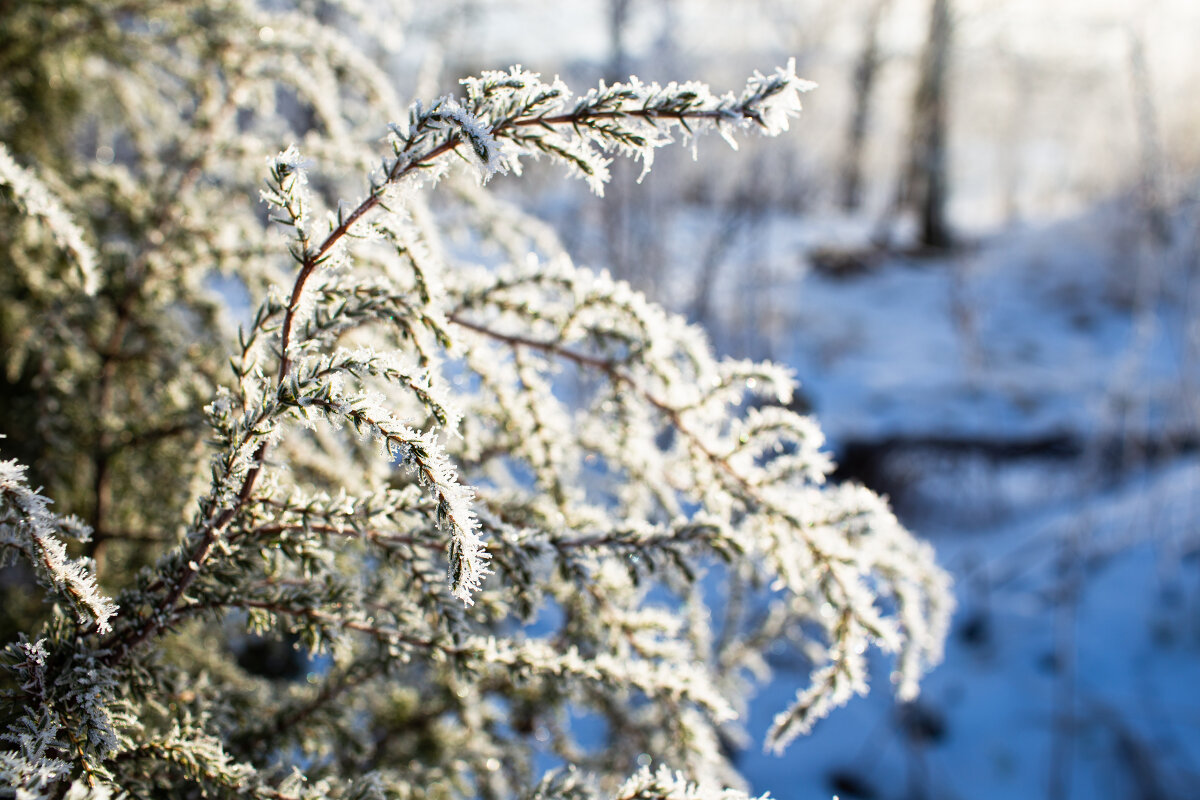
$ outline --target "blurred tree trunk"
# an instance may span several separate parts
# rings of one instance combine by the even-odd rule
[[[625,35],[627,29],[633,0],[608,0],[608,14],[610,46],[608,73],[608,81],[613,82],[625,80],[629,77],[629,62]]]
[[[603,253],[609,269],[616,278],[627,281],[650,296],[655,296],[664,268],[662,245],[657,228],[661,212],[656,206],[655,197],[649,186],[637,182],[643,167],[628,159],[615,159],[610,167],[612,178],[606,188],[604,201],[599,204],[603,228]],[[629,49],[628,35],[636,8],[642,11],[646,6],[636,0],[607,0],[609,44],[608,62],[605,68],[605,78],[609,83],[629,80],[631,73],[647,64],[635,64]],[[663,4],[664,14],[669,24],[671,18],[669,4]],[[649,65],[661,69],[662,65],[655,52],[655,61]],[[664,28],[663,37],[671,36],[671,31]]]
[[[761,158],[755,158],[739,181],[732,194],[720,204],[720,214],[714,218],[713,228],[696,270],[697,278],[687,313],[688,318],[712,331],[721,331],[721,320],[718,314],[716,288],[721,270],[732,252],[743,246],[738,239],[765,221],[766,211],[765,165]],[[718,209],[718,200],[711,203],[714,211]]]
[[[919,243],[925,247],[944,248],[953,244],[946,211],[949,188],[947,157],[948,77],[952,32],[951,0],[932,0],[929,32],[921,62],[917,88],[914,99],[910,160],[904,181],[903,204],[917,212],[919,227]]]
[[[870,116],[872,94],[882,61],[879,42],[879,29],[882,18],[892,0],[874,0],[864,24],[862,48],[859,53],[853,76],[853,86],[854,104],[847,136],[846,149],[843,155],[839,191],[839,201],[845,211],[855,211],[860,207],[862,199],[862,158]]]
[[[1141,154],[1140,183],[1141,202],[1147,229],[1154,243],[1160,246],[1170,245],[1171,240],[1170,223],[1166,209],[1165,170],[1163,165],[1162,142],[1159,131],[1153,91],[1142,38],[1130,31],[1129,66]]]
[[[630,184],[634,178],[633,165],[624,159],[618,159],[610,167],[613,179],[606,189],[605,202],[599,204],[604,230],[604,249],[608,267],[616,278],[629,281],[644,289],[646,285],[635,262],[634,206],[636,199],[632,197]],[[626,34],[634,0],[607,0],[609,45],[608,63],[605,68],[605,79],[611,83],[627,80],[630,75],[630,62]]]

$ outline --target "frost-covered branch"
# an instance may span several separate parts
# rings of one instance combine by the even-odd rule
[[[59,201],[32,171],[18,165],[4,144],[0,141],[0,186],[8,187],[13,201],[23,213],[38,220],[45,225],[59,248],[65,253],[76,268],[78,281],[83,291],[88,294],[94,294],[98,285],[97,256],[92,246],[88,244],[82,231]]]
[[[75,611],[79,623],[103,633],[111,629],[111,619],[116,615],[117,606],[100,592],[88,562],[69,558],[62,534],[78,541],[86,541],[91,531],[78,519],[58,516],[49,511],[49,500],[29,488],[25,478],[26,467],[13,460],[0,461],[0,564],[11,563],[14,554],[22,554],[34,567],[40,580],[47,589],[62,596]]]
[[[796,77],[794,60],[768,78],[756,72],[742,93],[716,96],[702,83],[643,84],[639,81],[600,86],[571,103],[571,93],[561,81],[543,82],[538,74],[515,67],[508,72],[491,72],[462,81],[468,93],[464,102],[445,96],[427,107],[418,102],[411,107],[406,125],[392,127],[391,152],[372,179],[370,195],[347,213],[339,207],[336,224],[320,244],[310,250],[306,241],[294,255],[301,264],[281,331],[284,355],[280,375],[285,374],[292,319],[307,282],[317,266],[334,256],[346,236],[401,183],[424,170],[432,169],[440,158],[463,147],[486,178],[499,171],[520,171],[521,156],[543,154],[564,162],[586,178],[598,194],[608,179],[607,161],[600,153],[608,149],[641,159],[648,171],[656,148],[672,143],[671,127],[681,127],[689,137],[711,126],[736,147],[732,132],[755,124],[768,136],[787,131],[788,119],[801,111],[799,96],[815,86]],[[263,197],[286,212],[283,221],[303,231],[303,178],[298,153],[291,148],[272,162],[272,185]]]
[[[15,462],[0,463],[0,556],[22,570],[3,592],[5,619],[25,631],[0,653],[0,781],[26,797],[184,794],[278,798],[632,798],[746,800],[730,751],[749,695],[770,671],[762,653],[776,645],[794,648],[813,664],[812,682],[781,715],[769,744],[777,748],[866,683],[866,648],[894,650],[901,697],[939,656],[950,601],[944,572],[870,491],[825,483],[832,467],[817,423],[788,409],[795,381],[781,366],[715,358],[703,333],[621,283],[574,265],[546,227],[483,192],[488,177],[545,156],[602,190],[614,155],[652,162],[656,148],[710,131],[725,137],[784,131],[809,86],[788,66],[722,95],[698,83],[605,83],[581,94],[519,67],[464,79],[460,96],[410,104],[407,118],[391,126],[382,163],[365,144],[404,107],[362,46],[389,17],[388,4],[335,0],[318,20],[305,4],[225,0],[203,11],[185,0],[108,5],[82,0],[52,15],[14,5],[0,41],[0,64],[25,62],[66,84],[41,86],[35,104],[0,70],[1,134],[0,181],[21,212],[57,238],[10,237],[0,247],[17,268],[0,273],[8,304],[0,320],[12,414],[5,429],[64,513],[55,516]],[[67,512],[92,520],[108,544],[95,561],[70,555],[87,533]],[[66,257],[100,291],[42,263]],[[35,581],[49,601],[32,611],[19,594]],[[646,755],[680,770],[630,770]],[[574,766],[539,782],[547,758]],[[576,721],[593,717],[602,740],[581,734]],[[65,224],[47,186],[76,212]],[[277,646],[283,668],[256,655]],[[336,200],[365,182],[365,198]]]
[[[613,451],[589,442],[607,459],[629,464],[628,452],[655,453],[666,429],[679,444],[660,454],[665,462],[638,471],[669,476],[669,482],[657,488],[654,501],[670,513],[678,513],[677,494],[714,516],[742,550],[760,554],[772,578],[821,607],[839,610],[835,616],[814,614],[811,622],[824,628],[830,666],[816,673],[813,686],[800,694],[767,741],[776,750],[826,712],[867,687],[865,651],[869,643],[900,654],[897,676],[903,696],[911,696],[920,673],[939,660],[950,608],[947,579],[933,564],[931,553],[901,529],[884,505],[868,492],[854,487],[820,488],[833,464],[820,448],[824,440],[814,422],[777,406],[751,409],[741,420],[722,411],[739,402],[747,387],[785,398],[790,395],[789,379],[762,369],[757,377],[735,363],[723,367],[693,345],[687,332],[622,287],[593,276],[543,267],[477,276],[478,284],[466,280],[460,307],[449,314],[453,323],[510,351],[511,374],[493,373],[488,384],[504,380],[527,385],[521,366],[534,352],[546,360],[541,370],[551,371],[556,360],[601,376],[613,389],[588,412],[614,431],[626,424],[612,417],[612,399],[635,397],[654,413],[640,441],[626,442]],[[537,292],[566,301],[551,314],[552,302],[530,303],[525,296]],[[901,609],[893,616],[880,602],[880,595],[894,599]],[[743,387],[735,389],[721,371],[742,375]],[[518,331],[549,331],[553,339]]]

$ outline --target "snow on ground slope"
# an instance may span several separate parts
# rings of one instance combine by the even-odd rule
[[[749,263],[726,265],[718,294],[727,300],[716,328],[730,331],[748,320],[765,320],[770,331],[759,352],[795,367],[829,436],[835,441],[896,435],[1092,435],[1097,431],[1137,430],[1145,435],[1191,426],[1196,408],[1180,391],[1190,365],[1186,339],[1188,286],[1181,261],[1195,252],[1184,229],[1175,247],[1158,250],[1140,241],[1129,210],[1113,205],[1079,219],[1042,228],[1009,230],[946,258],[891,256],[856,276],[836,277],[805,269],[805,254],[830,233],[831,220],[767,219],[752,234],[756,243],[739,248]],[[761,275],[757,286],[745,284],[746,275]],[[674,263],[696,263],[682,252]]]
[[[1200,566],[1194,533],[1200,509],[1200,461],[1188,459],[1068,506],[1038,513],[965,538],[936,540],[942,560],[956,573],[961,608],[944,664],[927,679],[914,706],[898,707],[886,691],[887,662],[875,660],[876,692],[831,715],[779,759],[750,750],[739,762],[758,790],[780,799],[825,797],[836,792],[843,798],[1096,798],[1188,798],[1200,796],[1200,584]],[[779,664],[775,681],[754,702],[749,723],[753,735],[760,738],[774,712],[803,681],[803,673]]]
[[[736,249],[715,288],[718,341],[743,355],[769,356],[796,368],[808,399],[835,446],[889,443],[870,452],[891,475],[897,503],[917,533],[931,538],[957,579],[960,609],[945,663],[930,676],[916,705],[899,709],[887,693],[887,660],[876,663],[876,691],[823,721],[780,759],[748,751],[740,762],[757,789],[783,799],[839,796],[846,798],[1200,798],[1200,496],[1200,456],[1196,455],[1195,243],[1185,208],[1173,244],[1152,243],[1140,235],[1136,213],[1116,202],[1073,221],[1006,231],[948,258],[886,257],[841,277],[805,269],[805,254],[832,239],[851,250],[866,237],[828,223],[763,220]],[[772,715],[803,683],[804,665],[777,664],[778,676],[754,704],[749,725],[758,742]],[[703,242],[704,219],[684,221],[678,263],[688,263],[687,242]],[[751,318],[766,329],[755,340],[739,332]],[[673,285],[685,302],[691,289],[683,273]]]

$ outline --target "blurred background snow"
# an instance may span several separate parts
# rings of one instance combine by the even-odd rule
[[[755,790],[780,798],[1188,798],[1200,796],[1200,304],[1200,106],[1194,99],[1200,80],[1200,5],[1192,0],[578,0],[448,0],[414,8],[409,25],[388,56],[414,95],[452,93],[456,77],[517,63],[581,86],[636,74],[647,81],[702,79],[720,90],[736,89],[753,69],[768,71],[795,55],[800,73],[820,83],[791,135],[748,143],[734,154],[718,139],[702,139],[698,164],[686,149],[664,153],[641,185],[637,165],[619,165],[603,202],[554,170],[493,184],[554,224],[577,260],[629,280],[655,299],[705,325],[726,355],[774,359],[795,368],[803,385],[802,404],[818,416],[842,465],[839,475],[889,494],[903,522],[933,542],[956,578],[960,606],[946,658],[914,705],[897,706],[888,695],[886,660],[876,664],[875,692],[833,715],[779,758],[758,752],[769,719],[803,683],[805,666],[778,659],[776,679],[754,703],[749,724],[755,743],[738,757]],[[920,188],[939,164],[941,241],[931,241]]]

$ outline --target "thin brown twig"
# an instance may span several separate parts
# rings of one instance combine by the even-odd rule
[[[538,340],[518,335],[504,333],[466,319],[459,310],[447,316],[451,322],[485,336],[505,343],[512,347],[529,347],[578,364],[603,371],[615,383],[626,386],[666,417],[671,426],[681,433],[703,457],[733,480],[744,496],[758,506],[781,518],[798,531],[803,531],[808,526],[794,515],[764,498],[751,481],[736,470],[726,457],[712,451],[684,421],[679,410],[659,398],[620,368],[620,362],[601,358],[569,349],[556,342]],[[821,550],[808,536],[801,537],[815,561],[847,598],[851,596],[841,577],[829,567],[837,559]]]

